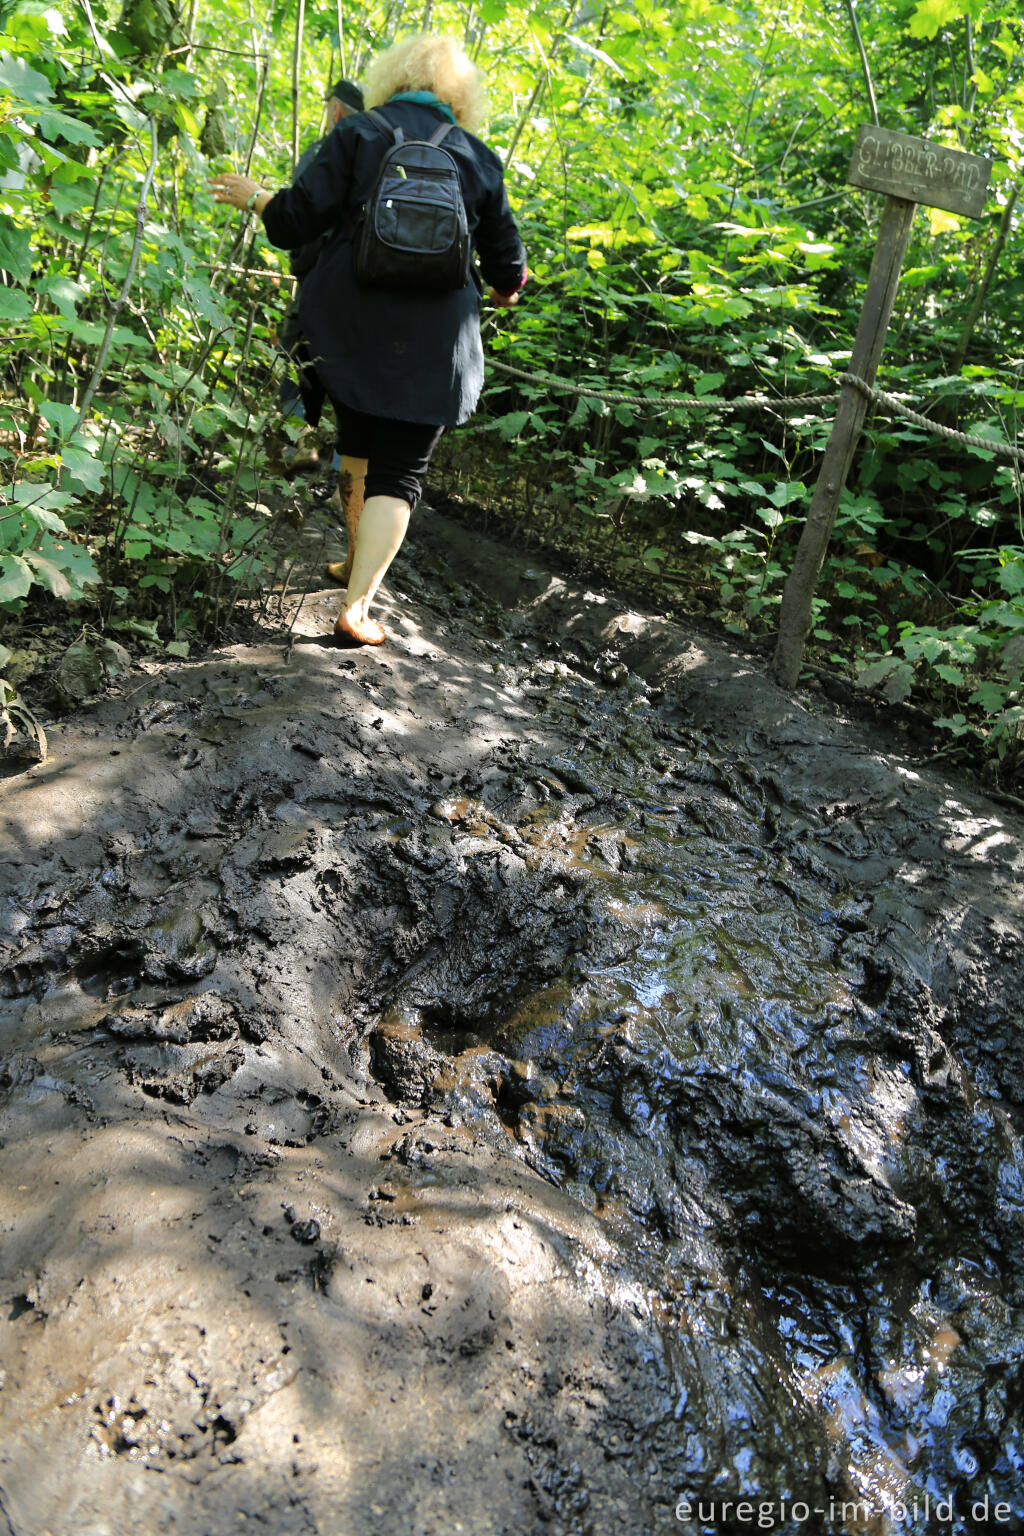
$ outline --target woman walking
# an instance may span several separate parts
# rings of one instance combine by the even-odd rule
[[[289,249],[330,230],[327,245],[301,291],[301,325],[339,422],[340,489],[349,541],[349,560],[327,568],[348,586],[334,633],[365,644],[380,644],[387,635],[369,611],[380,583],[402,543],[432,452],[445,427],[462,423],[473,413],[484,381],[479,311],[485,281],[495,303],[514,304],[526,279],[525,253],[506,199],[501,161],[471,130],[481,122],[485,107],[482,76],[457,42],[442,35],[420,35],[402,41],[377,58],[368,70],[364,90],[366,106],[379,110],[392,136],[366,112],[345,117],[330,133],[314,163],[290,186],[272,195],[249,178],[225,173],[210,184],[218,201],[259,213],[272,244]],[[455,163],[471,241],[478,258],[463,286],[445,290],[370,286],[355,277],[352,242],[360,211],[372,192],[380,164],[399,131],[405,140],[428,140],[445,123],[453,125],[442,142]]]

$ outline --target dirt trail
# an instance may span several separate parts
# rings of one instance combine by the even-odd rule
[[[4,1062],[0,1073],[3,1347],[0,1531],[7,1536],[119,1536],[123,1532],[356,1536],[741,1530],[735,1500],[770,1503],[777,1531],[960,1531],[971,1500],[988,1496],[1023,1524],[1024,1241],[1021,822],[829,705],[783,696],[746,657],[559,578],[427,512],[393,573],[382,651],[342,652],[320,642],[337,611],[334,591],[306,595],[290,643],[239,646],[129,682],[54,736],[50,760],[4,786]],[[924,1497],[954,1500],[954,1520],[938,1527],[873,1511]],[[794,1499],[822,1512],[794,1522]]]

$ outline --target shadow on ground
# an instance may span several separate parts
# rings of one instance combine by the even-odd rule
[[[301,602],[287,643],[237,646],[127,684],[59,733],[49,762],[5,784],[5,1060],[2,1081],[4,1369],[0,1512],[14,1536],[104,1536],[130,1528],[204,1536],[247,1528],[335,1536],[749,1529],[722,1501],[761,1500],[778,1530],[927,1531],[879,1512],[896,1501],[1003,1499],[1021,1521],[1021,943],[1021,826],[972,791],[947,784],[831,705],[783,696],[748,659],[535,568],[443,520],[426,521],[391,582],[388,647],[356,654],[325,646],[337,600],[314,588]],[[825,1512],[794,1523],[793,1500]]]

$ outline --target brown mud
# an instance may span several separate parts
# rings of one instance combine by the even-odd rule
[[[357,653],[328,645],[338,593],[310,589],[291,633],[131,678],[52,737],[50,759],[4,785],[3,958],[1,1536],[211,1535],[254,1530],[277,1536],[569,1536],[666,1531],[962,1532],[987,1497],[992,1530],[1024,1529],[1024,1266],[1022,821],[921,764],[913,747],[824,701],[784,696],[746,656],[541,569],[425,511],[389,583],[387,647]]]

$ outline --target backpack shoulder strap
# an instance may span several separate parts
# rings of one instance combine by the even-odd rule
[[[399,145],[404,142],[404,135],[401,128],[391,124],[377,109],[369,108],[365,113],[376,125],[390,134],[393,138],[394,144]]]
[[[433,133],[427,142],[432,145],[440,145],[442,141],[457,124],[445,122]]]

